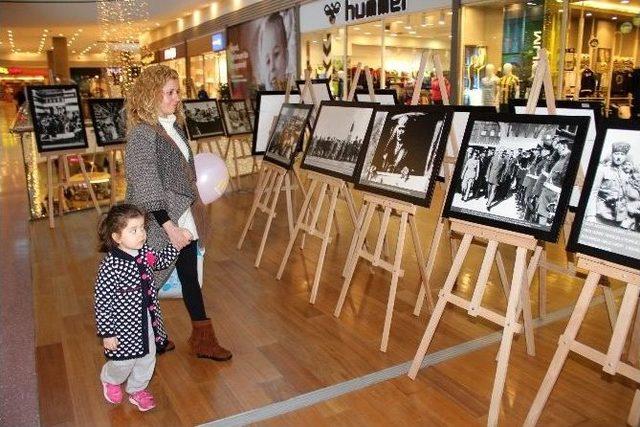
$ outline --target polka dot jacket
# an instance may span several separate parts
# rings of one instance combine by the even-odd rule
[[[114,360],[128,360],[142,357],[148,354],[149,350],[148,338],[149,334],[147,316],[150,315],[157,348],[162,349],[167,345],[167,337],[158,300],[157,291],[154,285],[154,270],[167,269],[177,257],[179,253],[170,243],[158,253],[145,244],[136,257],[116,248],[105,257],[100,265],[95,285],[95,311],[97,330],[97,335],[102,338],[117,337],[119,342],[116,352],[105,349],[105,357]]]

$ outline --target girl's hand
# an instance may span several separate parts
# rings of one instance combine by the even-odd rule
[[[191,233],[187,229],[177,227],[172,221],[168,221],[162,225],[172,245],[178,250],[180,250],[190,243],[192,239]]]
[[[103,347],[108,350],[112,351],[116,351],[119,343],[117,337],[110,337],[108,338],[104,338],[103,341]]]

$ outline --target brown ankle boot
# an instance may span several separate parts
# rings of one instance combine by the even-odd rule
[[[193,328],[191,336],[188,341],[191,349],[191,353],[199,358],[206,358],[218,361],[226,361],[232,358],[232,353],[228,350],[222,347],[218,342],[210,319],[207,319],[199,321],[192,321],[192,326]]]

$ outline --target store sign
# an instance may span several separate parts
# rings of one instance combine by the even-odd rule
[[[638,16],[633,17],[632,22],[636,27],[640,27],[640,15],[636,15]]]
[[[9,74],[9,72],[8,68],[4,67],[0,67],[0,74],[5,75]]]
[[[19,67],[0,67],[0,75],[20,75],[24,73],[24,69],[23,69]]]
[[[170,48],[163,51],[163,58],[164,60],[168,60],[175,59],[177,56],[177,49],[174,47]]]
[[[214,52],[218,52],[226,49],[226,40],[225,33],[223,32],[217,32],[219,33],[214,33],[211,37],[211,41],[212,51]]]
[[[320,0],[300,6],[300,29],[302,33],[333,27],[386,18],[398,14],[423,11],[428,9],[445,8],[451,8],[451,1],[441,0]],[[322,15],[326,19],[317,19]]]
[[[595,38],[591,38],[588,43],[590,47],[595,48],[597,48],[599,46],[599,42],[597,38],[593,37]]]
[[[630,22],[625,22],[621,24],[620,28],[620,32],[623,34],[628,34],[631,32],[633,28],[633,24]]]

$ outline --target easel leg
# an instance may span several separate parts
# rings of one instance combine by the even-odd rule
[[[640,294],[640,286],[627,284],[626,288],[612,336],[603,367],[603,371],[614,376],[617,372],[617,370],[632,321],[634,312],[638,303],[638,298]]]
[[[531,427],[535,426],[563,367],[570,350],[570,346],[574,341],[585,316],[595,291],[601,274],[590,272],[576,304],[565,331],[559,340],[559,344],[525,421],[523,425]]]
[[[448,300],[448,296],[451,292],[462,267],[463,263],[473,239],[472,234],[465,234],[461,244],[454,258],[453,263],[443,287],[439,293],[439,298],[436,304],[409,371],[408,375],[411,379],[415,379],[441,318]]]
[[[267,239],[270,229],[271,224],[276,214],[275,210],[280,193],[283,182],[284,176],[286,174],[279,174],[276,181],[275,190],[271,197],[272,197],[271,202],[269,209],[268,216],[263,235],[256,259],[255,264],[254,264],[256,268],[259,267],[261,259]]]
[[[612,329],[615,327],[616,321],[618,316],[617,313],[617,309],[615,301],[611,287],[604,284],[602,287],[605,303],[607,310],[608,315]]]
[[[237,187],[237,189],[239,192],[242,188],[240,176],[240,171],[238,161],[238,157],[236,144],[237,140],[235,139],[230,139],[230,144],[232,144],[232,149],[234,165],[234,170]]]
[[[346,298],[347,293],[360,255],[364,242],[367,233],[375,210],[374,204],[372,203],[367,206],[362,227],[357,237],[357,241],[353,248],[354,252],[347,255],[347,262],[348,266],[338,302],[335,309],[334,314],[335,317],[339,317]]]
[[[411,229],[412,239],[416,257],[420,271],[421,279],[419,294],[425,295],[426,293],[429,309],[429,311],[432,311],[434,306],[432,295],[432,290],[428,278],[427,271],[423,256],[423,252],[419,235],[414,215],[409,215],[409,224]]]
[[[291,236],[293,233],[294,224],[293,221],[294,214],[293,213],[292,200],[291,189],[292,189],[290,176],[288,171],[285,176],[285,195],[286,201],[287,215],[289,235]]]
[[[425,269],[426,274],[423,280],[426,284],[429,282],[435,263],[435,261],[442,237],[445,226],[445,222],[449,221],[445,218],[441,217],[436,227],[430,246]],[[424,302],[425,292],[425,287],[421,285],[416,301],[413,313],[414,316],[419,316]]]
[[[468,314],[472,317],[477,317],[478,313],[478,308],[480,307],[482,300],[495,258],[498,246],[498,242],[494,240],[490,240],[488,243],[479,273],[477,281],[471,301],[469,305]]]
[[[326,251],[330,238],[331,228],[334,216],[335,209],[339,192],[339,187],[333,185],[329,209],[323,235],[321,249],[318,258],[310,299],[310,304],[315,304],[320,282]]]
[[[49,225],[51,229],[55,228],[54,209],[54,197],[53,174],[53,161],[51,156],[47,156],[47,185],[48,189],[47,194],[48,202],[47,200],[48,205],[47,210],[48,208]]]
[[[639,361],[640,332],[640,306],[639,304],[636,310],[634,325],[627,355],[627,361],[631,363],[633,366],[638,367]]]
[[[636,390],[632,403],[631,409],[627,419],[627,425],[636,427],[640,425],[640,390]]]
[[[516,316],[519,303],[521,299],[521,291],[526,275],[526,261],[527,249],[519,246],[516,251],[516,257],[513,276],[513,280],[509,297],[505,319],[505,327],[503,333],[501,342],[495,379],[491,399],[487,426],[497,426],[503,392],[505,384],[508,365],[512,342],[517,320]]]
[[[95,208],[99,216],[101,214],[101,210],[94,191],[92,187],[91,182],[86,170],[82,156],[78,154],[77,157],[84,180],[88,188],[88,190]]]
[[[109,155],[108,159],[109,163],[110,179],[110,206],[114,205],[116,201],[116,173],[117,175],[115,160],[116,162],[116,158],[114,150],[109,150]]]
[[[237,247],[238,251],[241,248],[247,233],[252,224],[256,211],[265,190],[265,188],[270,179],[273,172],[272,170],[266,170],[255,194],[251,209],[241,236],[238,242]]]
[[[388,259],[390,255],[390,250],[388,242],[385,235],[384,237],[383,235],[383,242],[384,256],[387,260]],[[385,234],[386,232],[386,227],[385,226],[384,228],[382,224],[384,220],[384,219],[383,215],[381,211],[378,211],[380,224],[380,228],[381,230],[385,228]],[[388,223],[388,219],[387,217],[387,221]]]
[[[507,273],[504,265],[504,261],[500,251],[497,251],[496,258],[496,263],[501,283],[506,295],[509,295],[509,282]]]
[[[65,191],[65,183],[70,182],[65,180],[64,171],[63,167],[67,164],[67,159],[66,155],[60,155],[58,158],[58,166],[57,170],[58,174],[58,194],[59,202],[58,209],[59,215],[61,218],[64,214],[65,198],[64,189]]]
[[[539,298],[538,302],[539,312],[539,317],[543,319],[546,315],[547,310],[546,303],[546,296],[547,270],[545,266],[547,261],[547,256],[546,249],[543,248],[540,260],[539,273]]]
[[[349,268],[351,263],[351,258],[356,252],[357,242],[359,238],[359,235],[362,231],[362,226],[364,222],[367,207],[363,204],[358,215],[358,217],[354,225],[354,231],[348,252],[347,253],[347,257],[344,268],[343,267],[342,277],[346,277]]]

